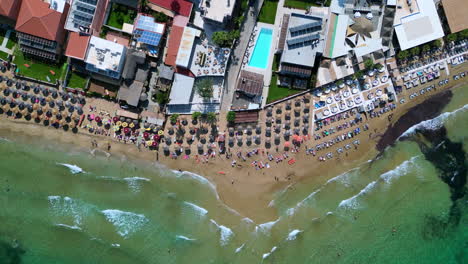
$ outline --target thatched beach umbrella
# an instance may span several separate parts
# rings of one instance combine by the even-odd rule
[[[276,126],[274,130],[276,134],[279,134],[281,131],[281,127],[280,126]]]
[[[276,114],[281,114],[282,113],[282,109],[281,106],[278,106],[276,109]]]
[[[309,123],[310,115],[309,114],[305,114],[303,117],[303,123]]]
[[[265,131],[266,138],[267,137],[271,137],[271,128],[269,127],[267,127]]]
[[[286,120],[284,126],[285,128],[286,129],[290,129],[291,125],[291,121],[287,120],[287,122]]]
[[[261,134],[261,126],[259,125],[257,125],[255,129],[257,135]]]
[[[301,108],[295,108],[294,111],[294,115],[295,117],[299,117],[300,116]]]
[[[252,134],[252,127],[253,126],[249,125],[247,127],[247,134],[250,135]]]
[[[275,135],[274,140],[275,144],[278,145],[279,145],[281,139],[279,135]]]
[[[296,127],[300,126],[300,118],[296,118],[294,121],[294,126]]]
[[[271,147],[271,140],[269,139],[268,138],[265,142],[265,147],[268,149],[272,148]]]
[[[287,110],[291,110],[291,104],[288,100],[288,102],[286,102],[285,109]]]
[[[261,144],[261,140],[260,136],[254,136],[254,140],[255,144],[260,145]]]
[[[191,136],[186,136],[186,141],[188,144],[192,144],[193,142],[193,137]]]

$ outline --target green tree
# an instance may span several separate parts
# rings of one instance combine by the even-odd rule
[[[378,70],[381,70],[384,66],[382,64],[378,63],[373,66]]]
[[[174,114],[170,116],[170,122],[173,124],[177,123],[179,116],[179,114]]]
[[[226,118],[229,123],[231,123],[235,121],[236,113],[233,111],[229,111],[227,114]]]
[[[410,53],[406,50],[403,50],[399,52],[397,56],[398,59],[403,60],[408,58],[409,54]]]
[[[230,47],[233,41],[241,36],[239,30],[234,30],[229,32],[223,31],[218,31],[212,34],[212,41],[217,45],[221,47]]]
[[[426,44],[422,46],[422,52],[425,53],[430,51],[431,47],[429,44]]]
[[[207,121],[210,123],[214,123],[216,121],[217,117],[216,118],[216,113],[212,112],[208,112],[210,113],[207,113]]]
[[[209,78],[205,78],[197,82],[196,86],[196,90],[199,95],[204,99],[210,99],[213,95],[213,90],[214,92],[212,80]]]
[[[200,119],[201,114],[202,116],[201,112],[195,111],[197,112],[193,112],[192,115],[192,119],[197,120],[198,120],[199,117]]]
[[[335,83],[339,86],[343,85],[344,83],[345,82],[341,79],[339,80]]]
[[[437,39],[433,41],[432,40],[431,45],[436,48],[440,48],[442,45],[442,43],[440,39]]]
[[[357,71],[359,72],[355,72],[354,77],[359,80],[360,79],[365,75],[361,72],[363,71]]]
[[[458,38],[457,34],[448,34],[450,35],[446,35],[448,36],[446,37],[449,42],[453,42],[457,40],[457,36]]]
[[[410,50],[412,56],[415,56],[420,54],[420,49],[419,47],[415,47]]]
[[[457,33],[457,39],[461,40],[464,39],[468,38],[468,29],[466,29]]]
[[[367,70],[369,70],[373,68],[374,64],[372,59],[367,59],[364,61],[364,65]]]
[[[164,23],[168,22],[169,18],[167,15],[161,12],[153,12],[152,15],[155,19],[156,22]]]
[[[165,92],[158,92],[155,96],[155,98],[158,103],[158,104],[162,105],[166,105],[169,101],[169,93]]]

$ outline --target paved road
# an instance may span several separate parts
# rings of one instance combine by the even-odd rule
[[[247,46],[249,41],[250,36],[256,23],[257,17],[263,3],[263,0],[257,0],[252,8],[254,12],[249,12],[244,23],[238,43],[236,47],[233,52],[230,65],[227,71],[227,76],[225,80],[225,89],[222,98],[221,102],[220,117],[220,121],[225,120],[224,116],[225,117],[230,108],[233,97],[237,79],[242,63],[242,59]]]

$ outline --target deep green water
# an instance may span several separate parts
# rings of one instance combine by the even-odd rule
[[[200,177],[189,173],[179,174],[147,164],[140,164],[120,159],[91,158],[89,154],[44,142],[32,144],[25,139],[0,133],[6,139],[0,140],[0,263],[71,263],[352,263],[468,263],[468,200],[466,196],[453,200],[451,187],[440,178],[441,172],[436,162],[429,160],[419,145],[425,141],[415,131],[413,136],[390,147],[377,159],[361,165],[320,185],[303,184],[291,192],[280,192],[272,203],[278,210],[280,216],[277,221],[268,223],[255,223],[231,210],[218,200],[214,187]],[[468,151],[468,98],[465,89],[460,89],[441,116],[423,124],[427,129],[445,126],[447,133],[446,142],[460,146],[457,153],[465,156],[460,165],[467,166],[467,159],[463,151]],[[77,165],[86,172],[75,174],[60,163]],[[454,149],[441,147],[435,153],[442,155]],[[457,177],[466,179],[467,174]]]

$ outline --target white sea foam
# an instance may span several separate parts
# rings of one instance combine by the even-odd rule
[[[447,112],[443,113],[436,117],[432,119],[426,120],[414,125],[404,132],[398,139],[409,136],[413,135],[417,130],[434,130],[442,127],[447,120],[449,120],[454,117],[459,113],[468,110],[468,104],[465,104],[464,106],[455,110],[451,112]]]
[[[81,226],[83,217],[86,213],[86,206],[76,201],[69,197],[53,196],[48,196],[49,206],[55,216],[59,217],[70,216],[73,218],[73,222],[75,226]]]
[[[415,163],[414,161],[421,156],[415,156],[410,159],[403,162],[395,168],[380,175],[379,179],[370,183],[357,194],[347,199],[340,202],[339,207],[343,208],[352,209],[356,209],[360,207],[359,198],[371,192],[376,186],[382,182],[386,184],[391,184],[395,180],[402,176],[402,175],[406,175],[411,168]]]
[[[55,226],[62,227],[67,229],[76,230],[82,230],[81,227],[74,225],[73,226],[64,224],[55,224]]]
[[[151,180],[146,178],[140,177],[127,177],[122,179],[125,181],[126,181],[130,189],[134,192],[139,192],[141,188],[142,182],[148,182]]]
[[[0,137],[0,141],[11,142],[12,142],[12,141],[6,138],[2,137]]]
[[[386,172],[379,177],[386,183],[389,184],[393,182],[395,180],[408,173],[410,169],[412,169],[417,163],[413,162],[420,157],[422,157],[419,155],[415,156],[410,159],[403,162],[394,169]]]
[[[360,190],[360,192],[352,197],[345,200],[342,200],[339,205],[339,207],[343,208],[347,208],[356,209],[360,206],[359,202],[357,201],[359,197],[360,197],[368,193],[377,185],[377,181],[373,181],[367,185],[364,189]]]
[[[187,171],[183,171],[181,172],[176,170],[172,170],[172,171],[178,178],[185,177],[189,177],[198,181],[199,182],[208,186],[213,190],[216,195],[216,196],[219,200],[218,192],[217,194],[216,186],[214,184],[204,177],[195,173]]]
[[[242,218],[242,222],[243,221],[249,224],[254,224],[254,221],[251,219],[247,217],[243,217],[245,218]]]
[[[280,218],[276,219],[278,220],[268,222],[261,224],[257,225],[255,228],[255,232],[260,232],[258,231],[265,233],[265,234],[269,234],[273,226],[280,221]]]
[[[108,221],[112,223],[115,227],[119,235],[125,238],[127,238],[139,230],[150,221],[142,214],[138,214],[114,209],[109,209],[107,210],[103,210],[102,212]]]
[[[176,235],[176,239],[178,240],[191,241],[195,241],[196,239],[189,238],[185,236],[181,235]]]
[[[201,217],[206,216],[208,212],[208,210],[206,210],[206,209],[199,206],[195,204],[188,202],[185,201],[184,204],[194,210],[197,214],[198,215]]]
[[[246,243],[243,244],[235,250],[235,253],[238,253],[244,248],[245,244]]]
[[[299,233],[300,235],[301,231],[302,233],[303,231],[296,229],[292,231],[288,234],[287,240],[291,241],[296,239]]]
[[[76,165],[69,164],[65,163],[57,163],[57,165],[61,165],[66,167],[69,168],[70,172],[73,174],[85,173],[85,171],[81,168]]]
[[[220,244],[223,246],[227,245],[233,234],[234,234],[231,229],[225,226],[221,225],[218,224],[215,220],[211,219],[209,220],[219,229],[220,233]]]
[[[120,244],[116,243],[114,243],[110,245],[113,247],[118,248],[120,247]]]
[[[262,259],[265,259],[269,257],[277,248],[275,245],[271,250],[270,252],[263,254]]]

